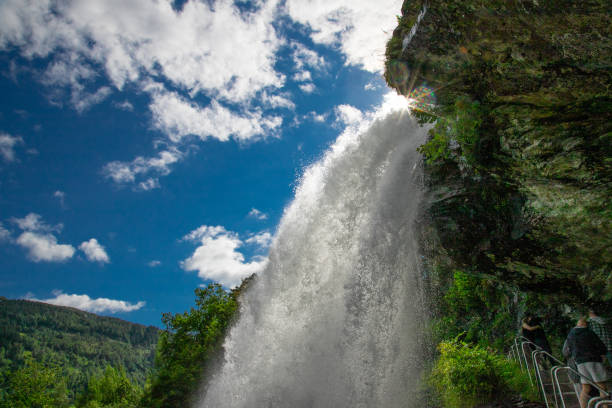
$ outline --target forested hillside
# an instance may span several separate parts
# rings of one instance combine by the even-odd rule
[[[109,365],[116,368],[123,367],[128,377],[142,385],[153,366],[159,331],[156,327],[147,327],[110,317],[104,317],[71,308],[24,300],[4,300],[0,301],[0,373],[4,375],[10,371],[23,367],[28,356],[34,360],[47,366],[58,367],[67,383],[68,389],[72,391],[82,390],[93,375],[101,373]]]

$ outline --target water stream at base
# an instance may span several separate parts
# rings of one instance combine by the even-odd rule
[[[242,299],[241,317],[225,341],[225,361],[209,382],[205,395],[198,404],[198,408],[331,407],[411,407],[420,374],[421,293],[419,287],[420,268],[417,239],[414,226],[423,197],[421,159],[415,148],[425,140],[425,132],[404,109],[376,119],[366,130],[344,132],[319,162],[309,167],[302,177],[293,202],[286,209],[270,252],[269,264]]]

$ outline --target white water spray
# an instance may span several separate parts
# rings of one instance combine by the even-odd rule
[[[402,41],[402,52],[405,51],[405,50],[412,40],[412,39],[416,33],[419,25],[424,17],[427,11],[427,4],[425,4],[422,9],[418,16],[416,21],[411,28],[410,32],[404,36],[403,40]]]
[[[205,396],[198,406],[203,408],[324,407],[411,407],[419,376],[419,309],[420,303],[418,246],[413,228],[422,198],[420,156],[415,150],[424,140],[426,133],[404,109],[376,119],[367,129],[345,131],[320,161],[307,169],[296,192],[295,200],[285,211],[271,251],[269,265],[243,298],[240,318],[225,342],[225,360],[222,367],[211,379]]]

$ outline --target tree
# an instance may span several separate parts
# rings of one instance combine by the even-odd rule
[[[35,361],[30,355],[26,354],[25,366],[8,375],[8,389],[0,402],[0,407],[5,408],[55,408],[68,407],[69,404],[66,385],[60,374],[59,368],[46,367]]]
[[[187,312],[174,315],[167,313],[163,315],[162,320],[166,327],[159,340],[155,364],[156,368],[150,385],[146,391],[142,406],[151,407],[178,408],[189,406],[202,380],[202,375],[205,365],[221,352],[223,339],[238,310],[238,296],[253,277],[244,280],[241,286],[229,292],[225,291],[220,284],[212,283],[205,288],[195,290],[196,300],[196,307]]]
[[[123,367],[116,369],[108,365],[102,375],[92,377],[88,382],[87,389],[80,398],[77,406],[81,407],[90,408],[106,407],[111,408],[124,408],[137,407],[139,401],[142,396],[142,390],[139,386],[132,383],[127,376]]]

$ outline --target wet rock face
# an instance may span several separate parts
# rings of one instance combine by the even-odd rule
[[[439,243],[440,250],[459,266],[471,267],[517,284],[524,289],[562,294],[572,302],[586,302],[610,307],[612,296],[612,70],[612,38],[610,30],[610,6],[608,1],[532,0],[501,1],[443,0],[418,1],[406,0],[393,37],[387,45],[386,81],[401,93],[415,97],[417,87],[426,86],[435,93],[436,105],[419,114],[423,120],[439,119],[432,133],[435,145],[425,150],[431,194],[432,241]],[[470,107],[477,107],[478,121],[473,122],[473,136],[467,139],[460,116],[466,112],[465,100]]]

